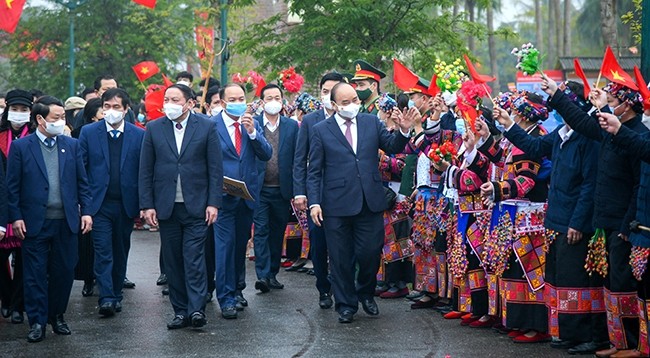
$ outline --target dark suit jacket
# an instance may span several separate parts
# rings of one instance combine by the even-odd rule
[[[381,149],[388,154],[401,153],[410,139],[398,132],[390,133],[376,115],[360,114],[357,117],[357,153],[355,154],[345,138],[338,124],[333,116],[318,124],[313,127],[309,156],[310,160],[308,171],[307,186],[309,205],[320,204],[324,215],[331,216],[352,216],[357,214],[361,211],[364,198],[371,212],[381,212],[387,208],[384,191],[379,171],[378,150]]]
[[[28,236],[36,236],[41,230],[45,221],[49,184],[47,171],[41,149],[40,138],[33,134],[13,142],[7,165],[7,181],[9,213],[9,223],[24,219]],[[76,234],[80,228],[80,215],[90,215],[91,194],[85,169],[82,160],[78,140],[61,135],[57,139],[61,197],[67,222],[71,231]]]
[[[107,129],[105,121],[101,121],[83,126],[79,139],[81,153],[88,176],[93,200],[89,210],[93,216],[98,212],[103,202],[109,185],[110,173],[110,161]],[[120,182],[123,205],[128,217],[139,217],[138,188],[138,175],[142,143],[145,131],[125,121],[120,164]]]
[[[268,161],[271,157],[272,153],[272,149],[264,137],[264,133],[261,127],[256,122],[256,139],[252,141],[242,127],[241,155],[237,155],[236,150],[230,137],[222,116],[226,114],[223,112],[213,118],[216,122],[217,130],[221,140],[221,149],[223,153],[223,163],[224,175],[234,179],[244,181],[246,184],[251,195],[256,201],[260,190],[261,183],[259,183],[257,160]],[[249,208],[254,209],[255,203],[251,201],[246,201]]]
[[[175,201],[177,178],[180,173],[183,198],[188,213],[195,217],[204,217],[206,206],[221,207],[222,201],[223,174],[222,157],[219,138],[217,134],[214,122],[202,116],[190,114],[185,131],[180,153],[178,153],[174,132],[173,124],[166,116],[147,124],[141,151],[139,175],[139,196],[141,209],[156,209],[158,218],[164,220],[171,216]]]
[[[299,128],[298,123],[294,120],[288,117],[280,116],[279,128],[280,132],[278,148],[278,159],[279,173],[280,189],[283,199],[288,200],[293,199],[293,192],[292,177],[294,160],[294,156]],[[258,160],[258,171],[260,190],[263,185],[266,171],[267,161]],[[263,129],[264,127],[262,115],[255,118],[259,126]]]
[[[295,150],[293,174],[293,191],[295,196],[300,195],[307,195],[307,190],[306,186],[307,178],[307,167],[310,144],[310,137],[313,126],[326,119],[324,110],[319,110],[305,115],[301,123]]]

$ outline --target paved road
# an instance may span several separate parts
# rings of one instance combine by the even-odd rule
[[[547,344],[521,345],[514,344],[506,337],[488,330],[479,330],[459,326],[458,321],[446,321],[433,310],[411,310],[406,300],[379,300],[381,315],[371,318],[360,310],[352,324],[342,325],[337,322],[337,314],[332,310],[319,310],[312,275],[282,272],[278,279],[285,284],[285,289],[261,295],[253,289],[254,273],[252,262],[248,262],[248,282],[250,287],[243,291],[250,304],[237,320],[227,321],[221,318],[215,301],[207,305],[208,325],[201,330],[184,329],[179,331],[167,331],[166,324],[173,316],[170,304],[155,284],[158,273],[159,235],[146,232],[135,232],[133,238],[128,275],[138,286],[133,290],[126,290],[123,312],[112,318],[102,319],[97,313],[97,297],[84,299],[81,295],[82,282],[75,282],[66,318],[73,332],[72,336],[57,336],[48,329],[46,340],[36,344],[26,343],[27,324],[13,325],[0,317],[0,357],[218,357],[499,357],[567,357],[566,353],[549,348]]]

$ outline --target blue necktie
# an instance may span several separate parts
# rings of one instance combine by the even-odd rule
[[[45,144],[48,148],[52,148],[54,146],[55,142],[54,138],[46,138],[44,142]]]
[[[115,129],[110,131],[111,134],[113,139],[119,138],[118,137],[120,132],[118,132],[120,131]]]

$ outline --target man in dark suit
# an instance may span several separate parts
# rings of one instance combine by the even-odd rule
[[[221,141],[221,150],[223,154],[223,167],[225,176],[245,182],[254,201],[244,199],[224,193],[221,214],[215,225],[216,290],[223,317],[227,319],[237,319],[237,309],[242,310],[248,304],[242,294],[245,284],[245,265],[246,245],[250,238],[255,204],[259,190],[257,161],[268,161],[272,154],[272,148],[265,139],[263,130],[256,123],[247,104],[244,90],[239,84],[227,84],[221,89],[220,96],[225,110],[214,118]]]
[[[265,293],[272,289],[281,289],[285,287],[277,280],[280,264],[284,234],[290,215],[290,201],[292,197],[292,172],[296,140],[298,133],[298,123],[292,119],[279,115],[282,108],[283,94],[281,88],[274,84],[270,84],[261,89],[260,97],[264,102],[264,113],[260,116],[255,118],[258,125],[262,128],[265,138],[272,148],[272,155],[270,161],[258,161],[258,182],[261,188],[254,214],[254,228],[255,267],[258,280],[255,284],[255,288]]]
[[[188,86],[176,84],[169,87],[164,94],[164,111],[167,116],[148,123],[141,152],[139,176],[139,190],[140,206],[149,225],[159,225],[165,273],[168,279],[170,299],[175,315],[174,319],[167,325],[168,329],[178,329],[191,325],[197,329],[208,323],[204,312],[207,292],[207,279],[204,247],[207,228],[216,221],[219,207],[222,203],[223,174],[221,148],[214,122],[205,117],[191,113],[195,101],[193,91]]]
[[[358,114],[360,106],[357,94],[352,86],[346,83],[339,83],[332,88],[331,97],[336,114],[315,126],[311,137],[307,186],[311,217],[316,225],[323,225],[329,251],[336,311],[340,314],[339,323],[351,323],[361,301],[365,313],[376,316],[379,312],[373,297],[384,237],[383,212],[388,207],[378,168],[378,149],[390,154],[402,152],[409,139],[408,133],[413,123],[413,117],[404,117],[400,115],[398,120],[401,133],[390,133],[375,115]],[[355,263],[358,265],[355,289]]]
[[[27,337],[29,342],[38,342],[44,339],[46,323],[51,323],[55,334],[67,335],[72,334],[63,316],[66,310],[74,277],[74,268],[77,262],[77,234],[80,228],[85,234],[92,229],[92,219],[89,211],[91,195],[77,140],[62,135],[65,125],[64,105],[60,100],[50,96],[43,96],[34,104],[31,112],[32,120],[38,122],[38,129],[34,134],[13,142],[7,165],[7,178],[9,217],[15,235],[23,241],[24,288],[25,308],[31,328]]]
[[[306,185],[307,177],[307,168],[311,134],[313,126],[334,115],[334,110],[332,106],[330,93],[332,88],[340,82],[344,82],[344,76],[333,71],[324,75],[320,80],[321,101],[323,105],[323,110],[316,111],[304,116],[300,128],[295,151],[293,175],[294,204],[298,210],[306,210],[308,205]],[[319,306],[324,309],[329,309],[333,304],[331,296],[331,284],[329,279],[328,258],[327,246],[323,228],[314,224],[309,216],[310,254],[316,279],[316,287],[319,292]]]
[[[123,89],[113,88],[103,93],[102,100],[104,119],[83,127],[79,139],[81,151],[91,187],[92,197],[90,212],[93,216],[94,229],[91,235],[94,247],[94,271],[99,292],[99,314],[106,317],[122,310],[122,289],[126,271],[130,241],[134,218],[139,215],[138,191],[138,175],[142,142],[145,131],[124,120],[125,114],[129,108],[130,100],[128,95]]]

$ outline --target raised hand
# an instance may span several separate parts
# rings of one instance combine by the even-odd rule
[[[600,112],[596,115],[599,117],[599,121],[601,128],[611,134],[616,135],[620,129],[621,123],[619,119],[615,115],[608,113]]]

